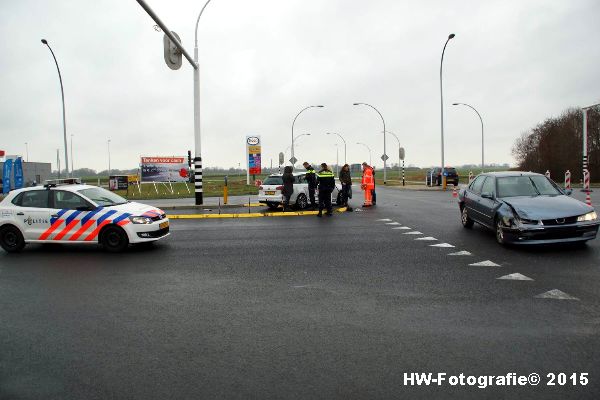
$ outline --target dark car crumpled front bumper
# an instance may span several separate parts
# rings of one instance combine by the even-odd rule
[[[600,222],[582,222],[573,224],[553,226],[525,225],[521,225],[517,227],[503,227],[504,238],[506,242],[514,244],[548,244],[555,243],[585,241],[595,239],[600,225]]]

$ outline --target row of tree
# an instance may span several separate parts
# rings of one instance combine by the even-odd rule
[[[571,171],[572,182],[578,182],[582,180],[583,130],[583,110],[570,108],[557,117],[551,117],[521,135],[513,145],[512,152],[518,164],[518,168],[522,170],[543,173],[549,170],[553,179],[558,182],[562,181],[565,171]],[[588,167],[592,181],[600,181],[600,106],[587,111],[587,129]]]

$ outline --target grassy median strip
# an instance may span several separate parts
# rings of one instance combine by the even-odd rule
[[[273,217],[290,217],[312,215],[317,215],[319,211],[295,211],[291,212],[274,212],[252,213],[238,213],[208,214],[168,214],[168,218],[173,219],[207,219],[230,218],[250,218]],[[344,212],[347,210],[346,206],[335,210],[337,212]]]

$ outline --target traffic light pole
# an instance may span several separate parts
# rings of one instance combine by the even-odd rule
[[[201,146],[200,113],[200,80],[199,73],[198,50],[197,31],[200,18],[205,8],[211,0],[208,0],[203,7],[198,17],[196,24],[196,28],[194,54],[194,58],[191,57],[179,41],[146,3],[144,0],[136,0],[140,5],[157,24],[171,41],[180,51],[194,69],[193,73],[194,79],[194,142],[195,144],[194,165],[195,205],[203,205],[202,167]]]

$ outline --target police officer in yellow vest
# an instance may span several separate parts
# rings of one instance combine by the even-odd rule
[[[317,215],[318,217],[322,217],[322,212],[325,207],[326,213],[329,217],[333,215],[332,210],[331,196],[335,185],[335,177],[332,171],[328,167],[326,163],[322,163],[321,166],[322,169],[317,173],[318,192],[319,204],[319,211]]]
[[[303,165],[307,171],[305,177],[306,175],[306,180],[308,184],[309,199],[310,201],[311,209],[315,209],[317,205],[315,199],[315,192],[317,188],[317,182],[316,173],[312,166],[308,162],[304,162]]]

